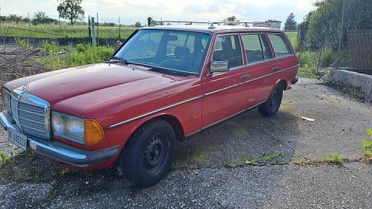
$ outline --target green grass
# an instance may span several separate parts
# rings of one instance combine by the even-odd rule
[[[276,160],[276,159],[283,158],[285,155],[284,151],[280,151],[269,154],[265,153],[258,157],[257,156],[252,159],[251,160],[247,154],[243,154],[238,162],[232,162],[227,165],[227,167],[233,168],[240,167],[247,165],[251,165],[255,166],[261,164]]]
[[[194,154],[192,157],[192,163],[196,165],[197,167],[201,167],[206,165],[208,162],[207,156],[206,153],[202,152],[201,152]]]
[[[298,48],[298,43],[297,32],[286,32],[286,34],[293,47],[296,49]]]
[[[65,38],[66,36],[70,38],[78,38],[89,37],[88,30],[88,25],[74,25],[72,26],[64,23],[60,25],[56,24],[40,25],[30,25],[23,23],[19,24],[11,23],[6,23],[2,22],[0,28],[0,36],[9,36],[24,37],[47,38]],[[106,27],[100,26],[98,32],[99,38],[119,38],[119,27]],[[128,37],[136,28],[120,27],[120,37],[124,39]]]
[[[325,162],[335,164],[342,164],[344,159],[343,160],[343,156],[339,153],[333,153],[331,154],[326,156],[325,158]]]
[[[16,38],[15,41],[18,46],[24,49],[28,49],[32,48],[32,46],[29,40],[25,39],[22,39]]]
[[[11,159],[10,156],[6,153],[2,151],[0,151],[0,163],[5,163],[9,161]]]
[[[371,159],[372,157],[372,129],[368,129],[368,134],[370,138],[371,139],[367,139],[363,140],[362,145],[362,152],[365,157],[369,159]]]
[[[79,66],[89,64],[98,63],[106,61],[113,55],[114,48],[107,46],[99,46],[95,47],[91,45],[77,44],[76,48],[68,47],[59,47],[54,43],[44,43],[40,49],[45,52],[48,56],[38,59],[38,62],[43,65],[50,70],[54,70],[71,67]]]
[[[259,160],[259,161],[263,162],[272,161],[278,158],[281,158],[285,156],[285,153],[282,151],[278,151],[280,152],[276,152],[272,154],[270,154],[264,153]]]

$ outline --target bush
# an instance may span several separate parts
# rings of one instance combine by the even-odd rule
[[[306,68],[311,68],[316,67],[317,63],[317,53],[315,52],[306,51],[298,53],[299,60],[300,64],[301,67]]]
[[[335,62],[336,58],[336,54],[332,49],[326,48],[320,52],[316,52],[306,51],[298,53],[299,60],[300,64],[301,67],[306,68],[331,67],[330,66]]]
[[[97,63],[102,62],[107,60],[112,56],[113,52],[113,48],[105,46],[101,46],[95,47],[90,45],[86,45],[78,44],[75,52],[74,50],[70,55],[68,55],[66,59],[66,63],[70,66],[75,66],[79,65]]]
[[[336,54],[332,49],[328,48],[327,48],[323,50],[322,50],[319,57],[319,66],[322,67],[329,67],[335,62],[336,58]]]
[[[54,54],[60,51],[60,50],[58,46],[55,42],[50,42],[44,41],[46,42],[43,42],[40,48],[41,50],[42,51],[49,55]]]

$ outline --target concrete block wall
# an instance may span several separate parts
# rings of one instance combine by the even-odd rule
[[[367,101],[372,102],[372,75],[363,74],[345,70],[340,70],[334,69],[332,72],[332,76],[331,80],[336,83],[339,84],[350,86],[357,88],[360,88],[363,92]]]

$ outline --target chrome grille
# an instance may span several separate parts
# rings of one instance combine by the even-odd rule
[[[44,139],[50,139],[50,107],[48,102],[32,95],[28,93],[18,90],[14,90],[12,94],[11,101],[11,109],[12,115],[18,127],[23,133],[34,136]]]

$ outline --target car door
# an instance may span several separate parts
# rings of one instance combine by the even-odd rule
[[[271,50],[270,45],[265,33],[247,33],[241,35],[241,37],[246,58],[248,64],[244,68],[245,73],[249,75],[249,79],[247,83],[244,87],[246,89],[247,95],[248,107],[252,107],[265,101],[268,97],[271,92],[270,87],[265,81],[266,78],[271,75],[273,70],[277,66],[276,62],[273,58],[273,54]]]
[[[213,46],[212,44],[213,50],[209,60],[209,64],[214,61],[228,61],[228,72],[211,73],[205,72],[203,76],[203,93],[202,126],[205,127],[213,124],[245,109],[247,104],[246,99],[246,94],[241,83],[245,81],[246,79],[243,65],[245,61],[242,55],[241,40],[240,42],[239,34],[225,34],[216,36]]]
[[[281,33],[268,33],[268,37],[270,41],[275,57],[276,65],[274,69],[273,67],[273,76],[271,76],[266,80],[267,84],[273,87],[279,79],[294,77],[293,73],[294,74],[296,73],[295,68],[297,68],[298,60],[294,53],[294,51],[289,43],[288,39]]]

